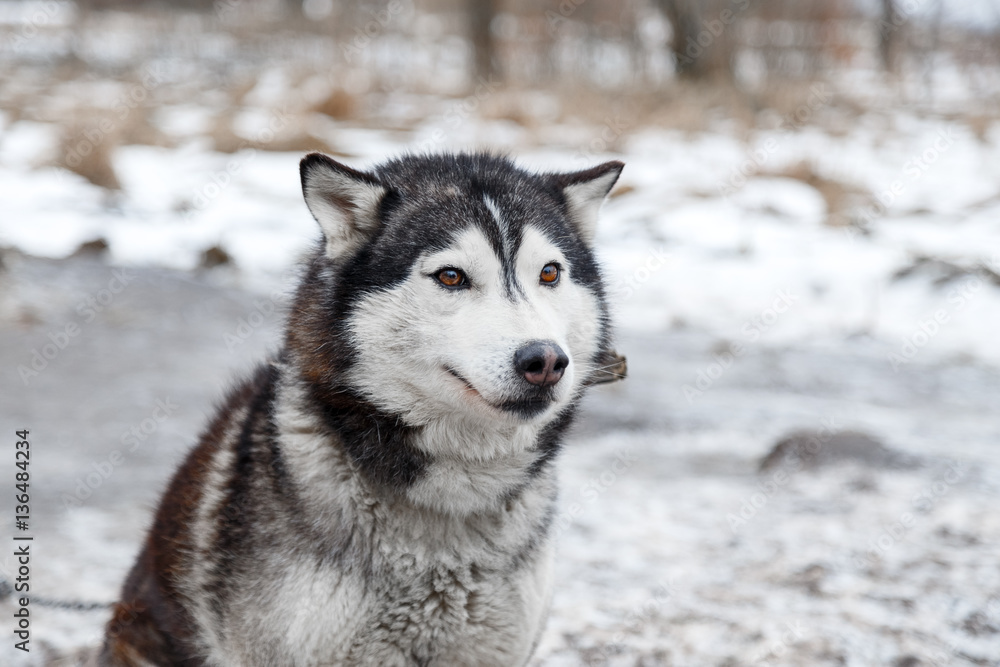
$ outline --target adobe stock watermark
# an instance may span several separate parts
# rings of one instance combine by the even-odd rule
[[[906,0],[901,3],[895,0],[895,5],[891,20],[886,20],[884,13],[878,21],[879,35],[883,38],[905,25],[915,12],[920,8],[922,3],[918,0]]]
[[[676,596],[677,588],[672,577],[668,583],[658,582],[647,599],[634,607],[624,616],[624,628],[618,631],[611,637],[611,641],[601,646],[597,649],[595,657],[607,660],[620,653],[625,644],[628,634],[639,634],[644,626],[662,612],[663,608],[667,602]]]
[[[258,146],[266,145],[273,141],[278,133],[288,125],[288,117],[285,109],[280,109],[271,114],[266,127],[258,131],[253,138],[244,140],[237,148],[234,154],[239,156],[230,158],[226,163],[224,169],[212,172],[209,176],[209,180],[196,190],[190,201],[190,206],[183,212],[182,217],[189,222],[197,212],[203,211],[231,185],[235,176],[239,174],[246,166],[256,158]]]
[[[755,490],[742,499],[737,510],[726,515],[726,519],[732,532],[736,534],[752,520],[758,516],[774,496],[787,485],[793,475],[804,467],[804,456],[814,457],[829,442],[833,435],[841,431],[842,427],[836,423],[836,417],[822,419],[820,428],[804,442],[803,451],[790,452],[777,469],[772,471],[767,479],[758,482]]]
[[[901,513],[895,521],[884,527],[877,536],[869,540],[868,547],[862,556],[856,556],[854,560],[855,567],[862,568],[873,565],[880,561],[888,551],[905,538],[908,532],[916,525],[917,519],[913,512],[906,511]],[[967,473],[963,464],[957,461],[952,461],[939,478],[916,493],[911,500],[911,505],[917,513],[928,513],[951,491],[952,487],[963,479]]]
[[[245,0],[216,0],[213,4],[213,10],[217,18],[222,21],[228,20],[236,16],[241,8],[245,7]]]
[[[133,453],[180,408],[169,396],[164,399],[157,399],[149,417],[144,419],[121,434],[120,441],[127,448],[124,452],[118,449],[111,451],[107,457],[99,461],[90,463],[92,470],[78,478],[72,494],[64,493],[60,497],[64,509],[71,507],[79,507],[97,491],[127,459],[129,455]]]
[[[489,98],[501,87],[502,83],[500,79],[494,75],[490,75],[488,79],[481,76],[477,78],[477,83],[473,93],[451,107],[444,115],[444,120],[454,129],[460,127],[469,116],[479,108],[483,101]]]
[[[557,10],[559,11],[546,10],[545,15],[549,37],[555,37],[561,28],[577,10],[581,6],[588,0],[561,0],[558,5]]]
[[[16,33],[8,37],[8,47],[15,52],[22,50],[28,42],[36,37],[41,30],[51,25],[68,25],[76,17],[77,9],[76,3],[63,0],[48,0],[41,2],[28,2],[18,3],[22,9],[22,19]]]
[[[223,334],[223,341],[228,352],[232,353],[246,342],[266,321],[279,312],[287,296],[279,291],[274,291],[268,297],[255,299],[253,303],[255,307],[246,316],[239,319],[234,330]]]
[[[18,373],[25,386],[29,386],[32,379],[38,377],[69,345],[71,340],[82,333],[86,325],[92,322],[113,303],[116,298],[136,276],[129,274],[129,269],[113,269],[106,287],[88,295],[76,305],[76,311],[82,320],[70,322],[60,329],[48,332],[47,337],[50,341],[42,345],[40,349],[36,347],[31,349],[31,360],[29,365],[20,364],[17,368]]]
[[[968,651],[968,641],[963,642],[949,641],[947,645],[934,647],[920,654],[920,667],[951,667],[956,664],[956,657],[963,664],[998,665],[996,661]],[[994,635],[1000,632],[1000,597],[994,596],[985,602],[982,611],[976,611],[969,615],[962,624],[962,629],[967,633],[975,636]]]
[[[1000,625],[1000,595],[992,597],[985,603],[983,612],[982,613],[986,620]]]
[[[721,37],[728,27],[735,22],[739,15],[751,6],[753,0],[732,0],[733,9],[722,9],[715,19],[703,18],[702,23],[703,29],[695,36],[689,35],[682,54],[676,56],[681,64],[690,65],[697,61],[716,40]]]
[[[951,317],[948,311],[944,309],[938,309],[931,315],[919,321],[914,331],[909,334],[903,336],[903,340],[897,351],[888,353],[887,359],[894,373],[898,373],[902,365],[911,363],[920,351],[940,332],[942,327],[950,321]]]
[[[810,88],[810,93],[806,100],[795,109],[784,116],[779,126],[780,137],[769,136],[759,145],[748,150],[745,159],[733,169],[725,180],[719,183],[719,192],[724,197],[731,196],[742,188],[750,178],[759,173],[774,154],[778,151],[785,134],[801,127],[808,123],[816,112],[829,104],[833,96],[826,83],[815,83]]]
[[[630,469],[639,457],[632,446],[627,446],[617,452],[613,461],[609,467],[598,475],[590,479],[579,488],[578,499],[569,504],[564,511],[560,513],[553,523],[553,534],[557,536],[562,534],[573,524],[574,520],[584,512],[586,508],[594,503],[613,485],[618,481],[619,477]]]
[[[573,156],[574,161],[584,163],[589,165],[597,162],[612,149],[614,145],[620,138],[633,124],[632,119],[623,118],[621,114],[616,112],[613,116],[604,117],[602,128],[598,136],[594,138],[584,147]]]
[[[927,513],[934,509],[943,497],[947,496],[953,486],[961,481],[967,474],[966,466],[961,461],[956,460],[948,462],[950,463],[938,479],[922,489],[912,497],[911,503],[915,510],[921,513]]]
[[[477,84],[472,94],[451,105],[442,117],[444,121],[452,130],[456,130],[463,125],[470,115],[477,111],[483,102],[490,97],[501,87],[502,83],[500,79],[491,74],[488,79],[481,76],[477,79]],[[443,128],[435,128],[426,138],[414,143],[410,151],[418,153],[433,152],[436,148],[447,140],[448,136]]]
[[[856,209],[851,215],[851,225],[844,227],[845,232],[852,241],[873,222],[885,216],[901,195],[914,183],[920,180],[957,141],[955,125],[950,125],[944,129],[938,131],[932,143],[921,151],[913,155],[903,164],[900,176],[891,181],[887,187],[880,189],[874,193],[874,204]]]
[[[967,658],[967,654],[964,653],[961,646],[957,643],[953,641],[942,648],[936,648],[929,652],[921,654],[920,667],[951,667],[956,664],[956,657]],[[973,661],[968,661],[972,664],[987,664],[977,660]],[[962,662],[967,662],[964,658]]]
[[[628,300],[657,272],[665,267],[670,258],[664,247],[649,249],[644,261],[630,273],[617,276],[610,285],[612,291],[617,294],[620,300]]]
[[[959,285],[949,290],[946,296],[947,307],[938,309],[918,321],[913,330],[902,337],[902,342],[896,350],[887,354],[887,360],[894,373],[898,373],[901,367],[911,363],[917,356],[951,321],[954,314],[962,311],[973,301],[989,280],[998,274],[996,269],[1000,267],[1000,256],[994,256],[990,261],[979,264],[973,274],[964,279]]]
[[[138,84],[131,86],[126,94],[115,99],[112,105],[116,120],[106,117],[100,119],[95,126],[83,131],[78,139],[70,146],[65,158],[65,164],[75,168],[115,131],[117,126],[128,118],[132,111],[145,102],[152,91],[165,81],[162,66],[148,65]]]
[[[714,355],[714,360],[706,367],[698,372],[693,383],[687,383],[682,386],[682,391],[689,404],[709,390],[732,366],[736,360],[744,356],[748,351],[747,345],[738,341],[728,344],[726,349]],[[780,318],[792,308],[799,298],[789,290],[781,288],[777,293],[770,306],[766,307],[757,315],[744,322],[739,331],[750,343],[758,341],[765,333],[771,329]]]
[[[391,22],[408,8],[408,4],[400,0],[390,0],[384,9],[374,12],[372,18],[362,26],[355,26],[354,31],[354,37],[342,47],[342,53],[346,61],[350,64],[355,64],[358,59],[377,37],[384,32]]]
[[[805,633],[801,620],[797,620],[793,623],[789,622],[785,623],[785,628],[779,637],[772,641],[764,648],[755,653],[751,658],[750,664],[755,666],[766,667],[773,664],[773,659],[782,657],[789,649],[794,644],[803,638]]]

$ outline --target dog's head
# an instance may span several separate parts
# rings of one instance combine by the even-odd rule
[[[315,152],[302,160],[301,174],[304,197],[325,236],[323,251],[315,258],[331,287],[324,301],[338,346],[348,349],[344,382],[387,414],[397,415],[410,425],[427,425],[446,417],[464,417],[481,422],[544,425],[577,399],[586,383],[593,381],[609,343],[609,322],[600,273],[591,250],[599,208],[624,167],[612,161],[585,171],[533,175],[504,158],[485,154],[402,157],[364,174]]]

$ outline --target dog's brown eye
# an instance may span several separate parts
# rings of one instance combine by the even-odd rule
[[[559,267],[555,264],[547,264],[542,270],[540,274],[540,281],[544,284],[552,285],[559,281],[560,272]]]
[[[463,286],[466,282],[466,277],[462,271],[452,268],[441,269],[436,276],[437,280],[446,287],[455,288]]]

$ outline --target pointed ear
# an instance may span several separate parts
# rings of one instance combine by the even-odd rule
[[[374,176],[352,169],[323,154],[310,153],[300,161],[300,174],[304,198],[307,206],[319,224],[326,240],[326,253],[332,260],[357,248],[378,229],[378,210],[382,200],[388,191]]]
[[[552,177],[555,183],[561,190],[565,199],[569,217],[586,243],[592,243],[596,232],[598,213],[602,204],[624,168],[624,163],[617,161],[610,161],[587,170],[563,174],[556,174]]]

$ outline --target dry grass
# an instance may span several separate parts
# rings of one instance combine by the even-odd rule
[[[800,162],[790,167],[767,175],[789,178],[805,183],[818,191],[826,202],[827,212],[826,224],[831,226],[840,227],[850,226],[854,224],[851,213],[863,207],[870,206],[873,202],[871,193],[855,186],[831,179],[819,174],[814,166],[808,162]]]
[[[92,183],[109,190],[119,190],[121,186],[111,160],[111,154],[117,143],[117,138],[114,133],[102,131],[102,125],[94,126],[90,124],[75,124],[66,128],[60,146],[58,165],[82,176]]]
[[[625,184],[617,184],[611,191],[608,196],[611,200],[631,193],[636,191],[636,187],[627,183]]]
[[[233,153],[248,147],[248,141],[233,132],[232,126],[234,114],[231,109],[228,113],[223,114],[216,118],[212,128],[209,132],[209,137],[212,141],[214,150],[224,153]]]
[[[1000,113],[971,113],[952,119],[966,124],[980,142],[985,143],[988,141],[988,136],[990,131],[1000,120]]]
[[[285,152],[299,152],[303,153],[317,151],[335,155],[342,154],[325,140],[300,130],[278,134],[271,142],[251,142],[252,147],[261,150]]]
[[[795,87],[791,90],[779,88],[752,93],[725,82],[701,83],[677,81],[658,89],[607,91],[577,87],[556,89],[562,111],[560,120],[566,122],[580,121],[600,124],[616,117],[634,127],[652,125],[674,129],[691,134],[716,130],[722,122],[742,133],[759,127],[762,112],[770,110],[772,115],[784,116],[793,113],[809,96],[808,86]]]
[[[112,154],[119,145],[143,145],[172,146],[172,140],[152,125],[148,119],[148,107],[138,106],[128,110],[127,116],[120,112],[86,107],[74,109],[71,115],[72,121],[64,125],[57,161],[58,165],[82,176],[92,183],[109,190],[120,190],[120,183],[112,163]]]
[[[335,89],[325,98],[318,104],[314,106],[313,111],[325,114],[336,120],[351,120],[357,117],[360,105],[356,97],[345,91],[340,89]]]
[[[556,87],[550,89],[558,98],[561,111],[559,121],[599,124],[616,117],[626,120],[633,128],[648,125],[672,129],[691,134],[723,130],[749,136],[751,132],[761,129],[774,129],[780,125],[787,127],[819,125],[835,134],[845,133],[866,109],[821,81],[805,80],[785,81],[749,90],[725,81],[705,82],[673,81],[659,88],[607,90],[576,86]],[[531,123],[520,119],[515,112],[510,114],[511,119],[530,127]],[[516,95],[516,90],[508,89],[506,95]]]
[[[648,117],[649,123],[690,133],[710,131],[721,122],[733,123],[738,130],[745,131],[756,126],[756,119],[761,107],[754,97],[727,83],[706,83],[676,82],[654,97],[655,107],[651,109]]]
[[[504,120],[512,122],[520,126],[531,129],[537,128],[542,124],[550,121],[559,114],[560,110],[565,108],[565,103],[561,101],[552,101],[550,97],[547,103],[540,100],[540,96],[536,91],[524,90],[513,88],[502,88],[483,97],[475,113],[481,117],[492,120]]]
[[[247,138],[236,134],[232,128],[235,109],[219,116],[209,133],[215,151],[225,153],[234,153],[241,150],[250,149],[283,152],[303,152],[318,151],[330,154],[340,153],[324,139],[313,135],[301,128],[306,124],[303,118],[290,118],[278,133],[266,135],[268,140]]]
[[[122,145],[144,145],[170,147],[174,145],[173,139],[151,124],[149,120],[150,107],[139,106],[130,110],[128,115],[121,123],[117,133],[117,144]]]

